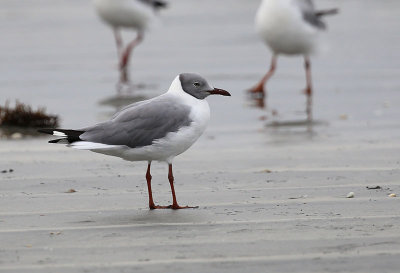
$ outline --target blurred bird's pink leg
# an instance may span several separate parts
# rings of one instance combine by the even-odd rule
[[[172,192],[173,202],[172,206],[169,207],[172,209],[177,209],[194,208],[198,208],[197,206],[193,207],[187,206],[182,207],[178,205],[176,198],[176,196],[174,188],[174,179],[172,171],[172,164],[169,164],[169,168],[168,177],[170,184],[171,190]]]
[[[275,71],[277,62],[277,56],[274,54],[272,57],[269,71],[266,74],[260,81],[257,85],[250,89],[249,92],[253,93],[257,93],[262,94],[263,97],[267,96],[266,95],[264,90],[264,86],[267,81],[271,78]]]
[[[165,209],[170,207],[168,206],[159,206],[155,205],[153,199],[152,195],[151,182],[152,177],[150,173],[151,161],[150,163],[149,161],[147,170],[146,175],[146,177],[148,189],[149,201],[149,207],[151,210],[158,209]]]
[[[120,60],[120,74],[121,72],[120,80],[123,84],[129,82],[128,70],[128,66],[130,58],[131,53],[134,47],[138,45],[143,39],[143,32],[139,31],[136,38],[128,44],[124,51],[121,53]]]
[[[119,29],[115,27],[114,29],[113,27],[113,31],[116,43],[118,58],[119,59],[121,58],[123,43],[123,42]]]
[[[310,60],[308,56],[303,57],[305,61],[304,66],[305,64],[306,80],[306,86],[305,93],[307,97],[306,111],[307,115],[307,119],[308,121],[312,121],[312,89],[311,70],[311,64]]]

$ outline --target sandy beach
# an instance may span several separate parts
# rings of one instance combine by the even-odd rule
[[[173,78],[180,72],[196,72],[205,76],[213,85],[231,91],[231,98],[210,97],[211,121],[206,132],[195,145],[174,160],[175,188],[180,205],[198,205],[199,209],[150,211],[147,207],[146,162],[130,162],[85,151],[76,151],[60,145],[49,145],[47,136],[0,140],[0,272],[288,272],[400,272],[400,78],[399,19],[400,3],[396,1],[317,1],[319,8],[339,7],[341,14],[327,19],[328,31],[321,36],[322,51],[312,58],[315,124],[305,126],[305,96],[300,92],[305,85],[302,59],[282,57],[279,61],[277,73],[268,85],[267,109],[255,108],[244,92],[259,79],[269,63],[270,53],[254,32],[253,19],[259,1],[214,1],[176,0],[163,12],[133,55],[130,74],[138,87],[131,95],[149,98],[165,92]],[[42,0],[33,6],[26,1],[3,0],[0,16],[0,31],[2,35],[0,46],[0,105],[18,100],[34,106],[45,106],[48,112],[60,115],[62,128],[79,128],[105,120],[116,111],[115,105],[103,105],[115,97],[115,84],[118,77],[112,31],[98,19],[89,1]],[[166,205],[172,202],[165,163],[153,163],[153,192],[156,203]],[[353,198],[345,198],[351,192],[355,193]],[[125,32],[126,38],[135,33]]]

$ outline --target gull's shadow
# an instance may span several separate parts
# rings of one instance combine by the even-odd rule
[[[130,225],[134,224],[145,225],[170,224],[191,223],[203,222],[206,218],[204,214],[197,209],[174,210],[168,209],[151,210],[147,209],[139,210],[123,211],[123,212],[106,215],[96,215],[91,217],[89,221],[88,220],[78,221],[73,223],[82,225],[83,224],[90,226],[94,226],[121,225]]]
[[[172,209],[164,209],[160,210],[148,210],[134,216],[129,219],[136,223],[188,223],[199,222],[203,218],[201,214],[198,209],[170,210]]]

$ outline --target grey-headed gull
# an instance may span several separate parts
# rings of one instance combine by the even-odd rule
[[[53,129],[42,129],[41,132],[61,137],[48,142],[66,144],[70,147],[119,157],[129,161],[148,161],[146,176],[148,188],[150,209],[167,208],[177,209],[190,208],[189,206],[180,207],[177,202],[173,182],[172,163],[174,158],[188,149],[202,134],[206,128],[210,117],[210,111],[209,106],[205,98],[211,95],[231,96],[229,92],[221,89],[211,87],[204,78],[196,74],[184,73],[177,76],[166,93],[152,99],[132,104],[115,114],[111,120],[79,130]],[[163,161],[168,163],[169,167],[168,177],[173,197],[173,204],[169,206],[155,206],[152,196],[150,167],[152,161]]]
[[[273,74],[276,68],[277,58],[278,54],[295,55],[304,55],[306,75],[306,86],[305,93],[307,96],[307,109],[306,109],[308,120],[312,120],[312,92],[310,54],[316,49],[318,32],[326,28],[325,24],[321,19],[324,15],[335,14],[339,11],[336,9],[323,10],[319,11],[315,10],[312,0],[262,0],[257,12],[255,22],[256,29],[258,33],[271,50],[273,54],[269,70],[266,74],[256,86],[249,90],[252,93],[260,94],[265,97],[264,86],[267,81]]]
[[[154,0],[93,0],[93,3],[97,12],[103,21],[110,25],[113,29],[116,43],[119,60],[120,80],[121,83],[128,83],[129,81],[128,68],[131,52],[135,46],[137,46],[142,40],[144,36],[144,31],[147,29],[150,22],[153,18],[155,13],[158,9],[166,7],[166,3],[164,1]],[[124,48],[120,28],[134,28],[137,32],[137,37],[133,40]]]

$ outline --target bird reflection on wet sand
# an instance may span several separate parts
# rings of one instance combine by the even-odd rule
[[[154,96],[156,96],[155,90],[157,89],[157,85],[153,85],[137,84],[136,87],[135,92],[126,92],[122,93],[118,92],[113,95],[105,97],[97,102],[99,106],[107,106],[112,108],[112,111],[103,112],[100,114],[106,118],[109,118],[126,106],[130,104],[149,99]]]
[[[101,19],[112,28],[116,44],[119,64],[118,63],[120,75],[119,81],[117,84],[117,92],[121,92],[125,89],[130,89],[132,88],[129,75],[129,63],[133,49],[143,41],[145,32],[154,18],[156,13],[159,9],[166,8],[167,3],[160,1],[127,1],[105,0],[94,0],[93,3],[98,14]],[[124,44],[121,33],[121,29],[128,29],[135,30],[137,33],[136,38],[125,45]]]
[[[282,134],[283,132],[291,134],[294,132],[301,133],[301,134],[305,133],[310,137],[314,135],[315,133],[313,129],[316,126],[324,126],[328,125],[328,122],[312,119],[314,120],[309,120],[308,118],[304,118],[304,111],[296,111],[289,115],[288,114],[289,118],[285,115],[282,114],[275,109],[271,109],[267,107],[266,100],[264,96],[259,96],[256,94],[250,94],[246,92],[248,104],[249,106],[254,108],[261,109],[263,114],[257,117],[259,118],[257,119],[265,123],[265,127],[271,130],[279,130]],[[297,119],[298,116],[302,118]]]

